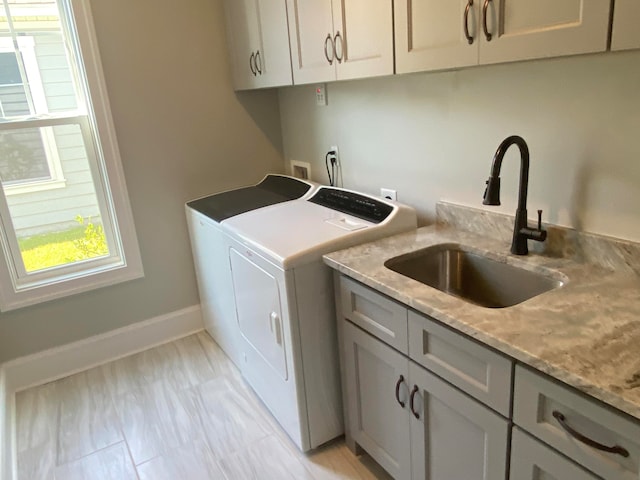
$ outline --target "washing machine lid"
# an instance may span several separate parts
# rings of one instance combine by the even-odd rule
[[[225,220],[222,224],[224,230],[230,235],[256,251],[275,264],[286,269],[320,259],[323,254],[416,227],[416,212],[410,207],[380,200],[351,191],[327,187],[321,187],[310,200],[302,199],[268,207]]]
[[[268,174],[260,183],[251,186],[225,191],[188,202],[187,206],[218,222],[249,211],[276,204],[300,198],[310,192],[315,187],[312,183],[299,179],[282,175]]]

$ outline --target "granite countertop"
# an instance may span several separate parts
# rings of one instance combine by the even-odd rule
[[[509,243],[443,225],[434,225],[366,244],[324,255],[325,263],[338,271],[499,351],[521,362],[547,374],[640,420],[640,277],[632,272],[618,272],[568,258],[548,256],[536,253],[521,257],[509,254]],[[386,268],[383,263],[390,258],[441,243],[457,243],[478,251],[497,260],[548,274],[566,281],[563,286],[511,307],[495,309],[478,306],[439,291]]]

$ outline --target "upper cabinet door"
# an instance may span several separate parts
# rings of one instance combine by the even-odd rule
[[[337,64],[337,79],[341,80],[384,75],[390,75],[394,73],[393,30],[393,4],[391,0],[333,0],[334,41]]]
[[[396,73],[402,73],[460,67],[478,64],[479,28],[478,16],[482,0],[394,0],[395,18],[395,37]]]
[[[481,30],[486,32],[481,33],[480,59],[481,64],[605,51],[607,47],[610,6],[610,1],[601,0],[481,0],[480,13]]]
[[[627,49],[640,48],[640,1],[636,0],[616,0],[614,9],[614,13],[611,50],[622,50]]]
[[[289,50],[289,40],[285,0],[225,0],[225,7],[227,18],[227,29],[234,82],[234,88],[238,90],[254,88],[283,86],[292,84],[291,62]]]
[[[287,11],[289,20],[290,32],[291,57],[294,83],[299,84],[330,81],[335,80],[336,76],[335,67],[334,32],[331,0],[287,0]]]

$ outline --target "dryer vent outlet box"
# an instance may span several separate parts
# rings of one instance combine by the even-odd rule
[[[291,175],[296,178],[306,180],[310,179],[310,163],[306,162],[303,162],[295,160],[290,160],[291,170]]]

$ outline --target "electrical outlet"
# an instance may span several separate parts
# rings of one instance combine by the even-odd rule
[[[397,191],[392,189],[382,188],[380,190],[380,196],[386,199],[395,201],[396,199],[397,201]]]
[[[329,151],[331,151],[336,152],[332,155],[329,155],[329,160],[333,159],[331,158],[335,159],[336,166],[339,166],[340,164],[339,159],[338,146],[336,145],[332,145],[331,147],[330,145]]]

